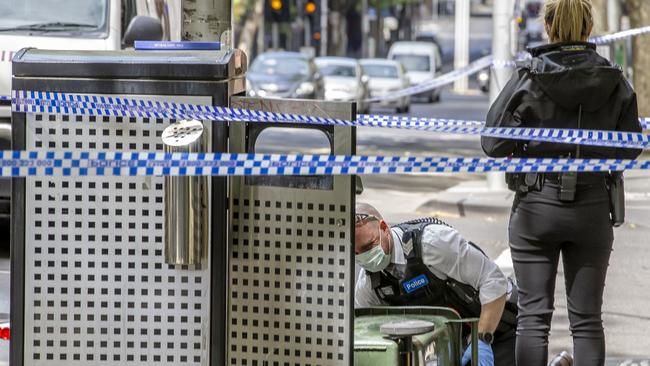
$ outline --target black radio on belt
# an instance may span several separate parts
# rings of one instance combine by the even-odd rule
[[[578,178],[578,172],[565,172],[560,175],[560,189],[558,197],[560,201],[566,202],[570,202],[575,200],[576,189]]]
[[[610,199],[610,216],[613,227],[620,227],[625,221],[625,198],[624,185],[623,172],[617,171],[619,172],[611,172],[607,179],[607,187]]]
[[[563,202],[571,202],[575,200],[576,189],[578,178],[578,172],[565,172],[560,174],[560,190],[558,194],[558,199]],[[577,129],[581,128],[582,109],[582,105],[579,105],[578,114]],[[580,159],[580,147],[579,143],[576,147],[576,152],[575,157]]]

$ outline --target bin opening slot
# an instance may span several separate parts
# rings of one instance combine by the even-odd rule
[[[280,128],[275,125],[260,123],[247,126],[246,143],[248,153],[267,154],[333,154],[333,126],[313,126],[305,127],[304,125],[284,124]],[[308,176],[258,176],[246,177],[245,184],[251,186],[263,186],[321,190],[333,190],[334,179],[332,175],[312,175]]]

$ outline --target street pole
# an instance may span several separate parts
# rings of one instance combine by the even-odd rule
[[[272,47],[275,51],[279,49],[279,23],[277,22],[272,22],[271,24],[272,30],[271,28],[272,36]]]
[[[207,0],[182,0],[182,40],[193,41],[221,41],[223,50],[233,49],[232,30],[232,9],[230,0],[219,1]]]
[[[310,18],[307,17],[304,21],[304,41],[305,47],[311,47],[311,42],[312,34],[311,27],[311,22]]]
[[[361,16],[362,28],[362,48],[361,57],[364,58],[369,57],[369,49],[368,44],[370,28],[370,24],[368,14],[368,0],[362,0],[362,12]]]
[[[608,32],[616,32],[620,30],[621,12],[621,5],[620,0],[608,0],[607,6],[608,6],[607,12],[608,14]]]
[[[321,25],[320,29],[321,31],[320,56],[327,56],[328,38],[328,19],[329,17],[328,0],[321,0]]]
[[[611,33],[618,32],[621,27],[621,3],[617,0],[608,0],[606,5],[607,7],[607,31]],[[611,55],[610,60],[615,63],[619,65],[624,66],[625,61],[623,57],[625,53],[624,43],[619,41],[618,42],[614,42],[609,46]]]
[[[470,0],[456,0],[455,19],[455,46],[454,65],[455,69],[459,69],[468,65],[469,61],[469,46],[470,24]],[[456,93],[466,93],[468,88],[468,77],[463,77],[455,82],[454,89]]]
[[[265,17],[261,16],[259,20],[259,24],[257,32],[257,56],[265,51]]]
[[[514,5],[513,0],[495,0],[493,6],[493,42],[492,47],[494,60],[499,63],[513,60],[512,43],[516,41],[512,31],[514,19]],[[506,84],[511,76],[512,71],[510,68],[498,67],[500,68],[493,67],[490,82],[490,103],[494,102],[503,88]],[[506,189],[504,173],[488,173],[487,184],[490,191],[500,191]]]

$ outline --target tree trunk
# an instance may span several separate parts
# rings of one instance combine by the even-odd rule
[[[243,25],[240,37],[240,40],[237,47],[241,50],[251,59],[251,52],[255,39],[256,32],[261,31],[260,27],[264,14],[264,0],[255,0],[252,14],[247,15]],[[261,50],[257,51],[261,53]]]
[[[228,49],[232,48],[232,43],[231,34],[232,30],[231,17],[231,1],[191,0],[182,0],[182,39],[190,41],[221,41],[223,46],[222,49]]]
[[[634,37],[633,42],[633,51],[634,85],[638,98],[639,112],[640,116],[645,117],[650,116],[650,69],[647,68],[650,63],[650,35],[646,34]],[[633,28],[642,27],[650,24],[650,1],[646,0],[627,0],[626,3],[632,29]]]
[[[592,0],[594,11],[594,28],[592,33],[595,35],[601,35],[606,34],[608,29],[607,8],[607,0]]]

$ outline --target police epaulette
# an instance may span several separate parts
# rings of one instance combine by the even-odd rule
[[[401,223],[400,225],[410,225],[424,223],[434,224],[439,225],[443,225],[448,227],[453,228],[452,226],[439,219],[435,217],[427,217],[423,218],[415,219]]]

